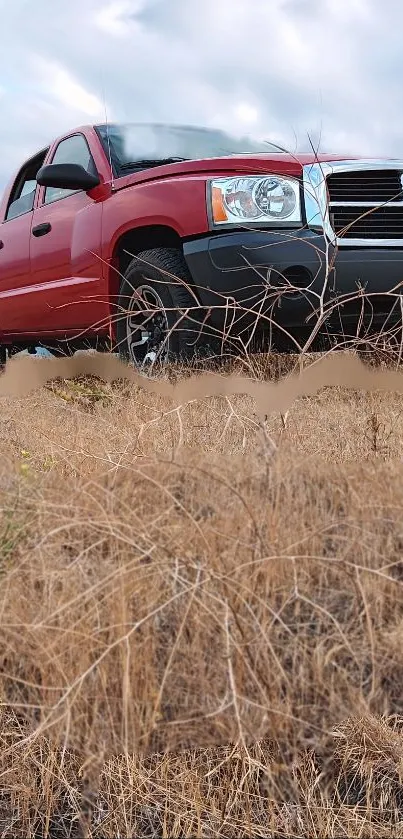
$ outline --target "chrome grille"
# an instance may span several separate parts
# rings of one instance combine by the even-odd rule
[[[331,207],[331,220],[332,226],[337,236],[346,239],[352,238],[385,240],[403,238],[403,206],[393,206],[389,205],[368,209],[364,207]]]
[[[368,171],[364,170],[352,172],[340,172],[330,175],[327,180],[330,202],[343,204],[352,202],[379,203],[394,201],[401,201],[403,197],[403,187],[401,181],[401,173],[396,170],[376,170]]]
[[[347,247],[392,247],[403,250],[403,160],[377,159],[344,159],[303,165],[303,174],[305,214],[307,225],[316,231],[323,231],[327,239],[335,245]]]
[[[345,172],[335,172],[327,178],[327,185],[329,200],[330,222],[337,236],[342,241],[357,239],[368,241],[374,240],[378,242],[403,239],[403,189],[400,170],[395,169],[367,169]]]

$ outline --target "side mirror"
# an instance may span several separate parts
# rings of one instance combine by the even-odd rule
[[[99,185],[100,181],[99,177],[88,172],[80,165],[67,163],[65,164],[51,164],[43,166],[38,172],[36,179],[38,184],[42,186],[56,188],[56,189],[79,190],[89,191]]]

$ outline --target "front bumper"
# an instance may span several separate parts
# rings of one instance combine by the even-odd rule
[[[401,282],[403,287],[403,248],[334,248],[325,237],[310,230],[279,232],[250,230],[208,236],[184,243],[184,255],[203,308],[210,310],[210,322],[214,329],[233,335],[247,331],[256,324],[258,314],[259,324],[263,331],[276,329],[311,334],[320,317],[323,332],[357,336],[357,326],[368,331],[371,327],[388,329],[399,321],[401,311],[400,306]]]

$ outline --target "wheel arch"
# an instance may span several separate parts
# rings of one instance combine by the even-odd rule
[[[118,292],[120,282],[128,267],[133,257],[137,256],[140,252],[157,248],[174,248],[178,250],[183,254],[183,246],[181,237],[175,229],[167,225],[158,224],[130,228],[120,235],[114,246],[111,262],[111,269],[112,273],[109,284],[114,293]]]

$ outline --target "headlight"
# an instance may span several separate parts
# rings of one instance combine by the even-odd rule
[[[211,214],[214,225],[237,224],[251,222],[255,223],[282,222],[302,223],[300,199],[300,185],[296,180],[275,175],[255,176],[222,178],[211,181]]]

